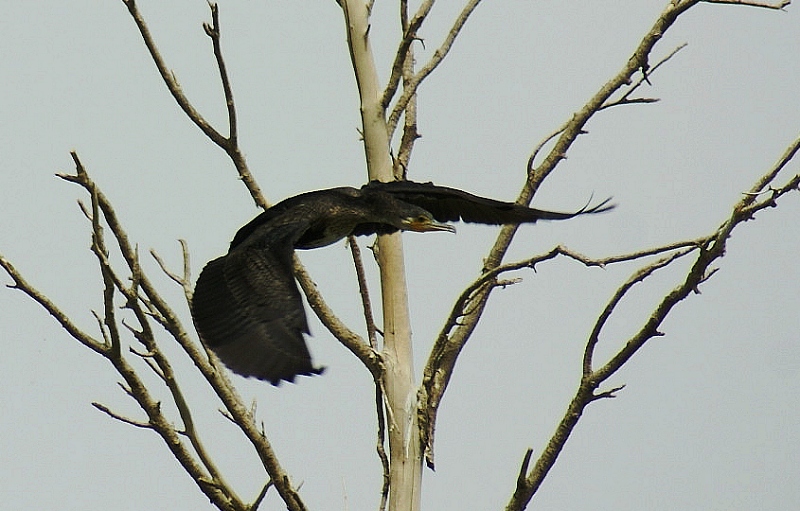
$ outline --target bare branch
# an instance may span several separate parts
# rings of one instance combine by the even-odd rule
[[[536,167],[535,162],[537,157],[547,143],[554,139],[559,135],[566,130],[569,125],[569,121],[567,121],[545,137],[534,147],[528,159],[526,168],[528,176],[531,176]]]
[[[796,140],[791,143],[773,166],[762,178],[758,180],[746,195],[742,203],[744,207],[750,207],[755,201],[757,196],[767,189],[779,174],[794,157],[800,149],[800,136]],[[783,188],[791,188],[792,183],[791,181]]]
[[[110,348],[78,328],[63,311],[62,311],[50,300],[43,294],[28,283],[17,269],[0,253],[0,265],[14,281],[14,285],[8,285],[7,287],[20,290],[42,306],[72,337],[85,346],[91,349],[101,355],[106,356]]]
[[[269,205],[257,183],[250,172],[245,159],[238,146],[236,115],[232,90],[221,51],[218,9],[217,4],[209,4],[212,12],[212,23],[203,25],[204,31],[212,40],[216,60],[223,86],[228,116],[230,134],[227,138],[210,125],[194,107],[182,91],[173,71],[169,70],[154,41],[147,25],[136,4],[135,0],[122,0],[128,9],[141,34],[147,48],[163,80],[176,102],[193,123],[198,126],[209,139],[225,151],[231,159],[239,175],[257,206],[266,209]]]
[[[101,205],[101,194],[94,183],[88,176],[77,155],[73,152],[73,156],[81,183],[92,194],[92,218],[93,240],[92,249],[97,257],[102,270],[105,287],[104,293],[105,313],[104,321],[110,335],[112,348],[110,353],[111,361],[117,365],[122,359],[120,338],[114,313],[113,296],[116,287],[127,299],[126,307],[133,312],[141,326],[141,331],[128,327],[137,339],[147,348],[148,352],[144,359],[147,364],[164,382],[172,395],[184,425],[184,434],[188,438],[204,466],[217,486],[224,489],[235,501],[239,500],[224,480],[203,445],[195,429],[191,412],[188,403],[185,399],[168,360],[161,352],[155,341],[155,337],[145,313],[141,308],[138,293],[138,288],[143,279],[137,251],[121,239],[124,232],[115,217],[112,206],[104,201]],[[127,288],[115,274],[107,258],[108,251],[105,245],[103,229],[100,223],[101,213],[111,227],[112,232],[120,243],[120,247],[131,271],[132,286]],[[134,392],[135,387],[131,385],[132,397],[141,402],[143,397]]]
[[[400,116],[404,111],[409,102],[416,93],[418,87],[442,61],[448,54],[455,40],[476,7],[480,4],[481,0],[468,0],[466,4],[452,26],[441,46],[436,50],[431,58],[411,80],[404,82],[404,89],[387,120],[388,131],[390,135],[394,133]]]
[[[381,491],[381,501],[379,511],[385,510],[388,497],[390,479],[389,460],[385,447],[386,435],[386,421],[385,410],[391,410],[385,407],[385,398],[383,390],[381,377],[385,369],[381,360],[378,355],[379,369],[379,374],[373,373],[375,384],[377,431],[376,451],[380,460],[383,472]],[[348,240],[355,266],[368,335],[370,346],[378,356],[377,329],[374,320],[369,292],[360,251],[355,237],[351,235]]]
[[[228,113],[229,125],[229,135],[227,142],[232,146],[236,146],[238,142],[236,115],[233,94],[222,53],[220,41],[220,34],[219,15],[218,4],[209,2],[209,6],[212,14],[212,24],[204,23],[203,26],[205,33],[211,38],[214,52],[223,88]]]
[[[417,116],[417,97],[415,93],[409,100],[404,110],[403,118],[404,122],[403,131],[394,168],[394,175],[395,179],[405,179],[406,175],[406,170],[410,163],[411,154],[416,140],[422,136],[418,133]],[[403,77],[404,89],[406,84],[413,80],[414,74],[414,54],[413,47],[408,49],[408,54],[403,66]]]
[[[591,258],[559,244],[547,253],[538,255],[518,262],[504,264],[482,274],[478,279],[468,286],[467,290],[476,291],[482,282],[486,282],[503,273],[525,268],[530,268],[534,269],[537,264],[554,258],[561,255],[579,262],[588,267],[597,267],[604,268],[608,265],[618,263],[631,261],[665,253],[684,248],[695,248],[706,242],[707,238],[679,241],[648,249],[644,249],[633,252],[597,258]]]
[[[590,377],[593,373],[592,365],[594,350],[599,341],[599,336],[606,323],[622,299],[635,285],[640,283],[652,275],[658,270],[666,267],[676,260],[690,253],[694,250],[692,248],[679,250],[635,271],[627,281],[617,289],[600,315],[590,335],[585,349],[583,361],[583,371],[584,377]],[[650,338],[659,334],[654,330],[650,332]]]
[[[515,491],[506,507],[506,511],[520,511],[525,509],[533,495],[538,489],[547,474],[554,464],[576,424],[579,420],[585,407],[592,399],[592,387],[584,381],[579,387],[557,427],[555,432],[548,442],[546,446],[529,473],[520,473],[517,479]],[[522,469],[527,469],[530,458],[527,449]]]
[[[527,475],[530,462],[533,452],[532,448],[528,448],[523,458],[517,480],[517,486],[519,487],[525,484],[525,479]]]
[[[524,509],[552,467],[587,405],[599,399],[614,397],[622,386],[601,392],[595,392],[598,386],[621,368],[652,337],[664,335],[657,329],[674,307],[692,293],[716,271],[709,266],[725,254],[726,244],[736,226],[748,221],[757,210],[776,205],[771,198],[753,205],[754,194],[747,194],[735,205],[728,220],[694,249],[688,247],[679,249],[670,255],[635,272],[615,293],[590,334],[584,357],[581,382],[562,419],[544,451],[525,479],[518,478],[516,489],[506,509],[510,511]],[[600,333],[609,315],[621,298],[635,283],[640,282],[658,269],[664,267],[680,257],[694,252],[698,252],[682,283],[667,294],[655,308],[643,325],[607,363],[597,370],[592,370],[592,354]],[[760,178],[754,187],[756,196],[763,184],[771,181],[796,153],[800,141],[798,137],[771,169]],[[788,181],[782,192],[800,191],[800,173]]]
[[[343,0],[341,4],[345,22],[348,47],[359,93],[363,140],[369,180],[388,181],[392,179],[392,163],[389,154],[391,136],[387,128],[385,117],[386,110],[381,103],[381,94],[377,70],[369,37],[369,11],[361,0]]]
[[[645,76],[650,68],[649,57],[655,45],[680,16],[701,0],[689,0],[682,2],[669,2],[621,70],[613,77],[577,112],[534,150],[528,161],[528,176],[516,203],[527,205],[544,179],[555,169],[579,135],[585,133],[584,127],[588,121],[614,93],[624,86],[631,83],[633,75],[639,71]],[[460,317],[460,322],[452,324],[453,314],[445,327],[451,329],[437,339],[435,346],[447,346],[446,350],[432,352],[425,370],[420,396],[420,418],[427,421],[428,435],[432,435],[432,428],[439,403],[447,386],[455,360],[477,325],[494,285],[486,284],[470,296],[471,312]],[[517,226],[505,226],[501,230],[495,243],[484,261],[484,274],[499,266],[517,230]],[[538,166],[534,167],[534,159],[546,142],[554,137],[556,140],[548,154]],[[428,463],[432,464],[432,436],[422,438]],[[392,114],[398,114],[398,108],[406,94],[405,90]],[[442,361],[432,361],[439,357]]]
[[[475,319],[481,315],[486,302],[485,298],[492,289],[512,282],[496,280],[501,274],[525,268],[534,268],[537,264],[563,256],[579,262],[588,267],[604,267],[609,264],[626,262],[683,249],[686,253],[697,248],[706,238],[676,242],[655,248],[601,258],[591,258],[562,246],[556,246],[550,251],[519,262],[505,264],[485,272],[465,288],[456,300],[453,307],[432,348],[423,375],[420,403],[420,422],[423,426],[423,442],[427,464],[432,467],[433,463],[433,441],[435,426],[436,409],[447,387],[458,356],[465,345],[476,323]]]
[[[163,273],[176,283],[183,289],[188,304],[191,301],[192,291],[190,271],[190,264],[188,248],[186,241],[182,239],[179,241],[181,245],[183,262],[182,271],[182,275],[179,275],[170,271],[163,260],[155,250],[151,248],[150,253],[159,266]]]
[[[385,110],[389,105],[396,92],[402,77],[405,64],[409,59],[412,44],[417,38],[417,33],[434,4],[434,0],[424,0],[410,21],[405,20],[407,6],[407,2],[401,2],[401,15],[402,27],[404,35],[396,52],[389,79],[381,101],[381,105]]]
[[[183,276],[180,276],[170,271],[163,260],[160,256],[155,249],[151,249],[150,253],[159,266],[163,273],[176,283],[182,287],[185,287],[187,283]]]
[[[602,110],[614,106],[623,104],[644,103],[651,103],[659,101],[657,98],[635,98],[631,99],[630,96],[644,83],[649,82],[648,78],[664,64],[680,51],[688,45],[688,43],[683,43],[674,49],[651,68],[647,74],[643,73],[628,89],[622,96],[615,100],[604,103],[598,110]]]
[[[154,429],[152,424],[148,422],[138,421],[128,418],[110,410],[107,406],[97,402],[90,403],[97,409],[106,414],[112,418],[129,425],[140,428],[147,429]]]
[[[97,191],[93,184],[88,188],[92,202],[92,213],[91,217],[92,227],[92,243],[91,248],[97,259],[100,266],[104,288],[103,292],[104,314],[104,322],[111,346],[110,357],[121,357],[121,342],[114,311],[114,299],[115,289],[122,287],[121,281],[116,275],[107,259],[108,251],[105,245],[103,229],[100,223],[100,216],[98,202]],[[83,168],[76,153],[72,154],[77,168]]]
[[[210,361],[204,349],[198,349],[187,336],[173,312],[155,291],[147,279],[143,278],[142,285],[152,305],[160,315],[162,324],[186,351],[222,400],[231,416],[253,445],[282,498],[291,510],[298,511],[306,508],[289,481],[264,435],[260,434],[253,420],[224,374],[218,371]],[[133,0],[123,0],[135,21],[163,79],[175,99],[187,115],[209,138],[226,151],[231,158],[241,178],[257,205],[266,209],[269,205],[247,166],[245,159],[236,142],[236,118],[232,94],[219,43],[219,24],[216,6],[212,5],[212,24],[207,31],[213,42],[228,107],[231,138],[226,139],[210,126],[194,109],[182,92],[173,73],[169,72],[155,45],[147,27]],[[125,234],[119,228],[117,237],[123,254],[130,253]],[[119,224],[111,210],[107,218],[112,229]],[[184,281],[188,282],[188,256],[184,249],[185,264]],[[324,303],[319,295],[309,297],[320,308]],[[311,282],[304,270],[300,270],[301,281]],[[190,297],[190,291],[185,286],[185,294]]]
[[[624,86],[631,84],[633,75],[639,70],[642,75],[642,81],[646,81],[650,69],[649,58],[654,46],[681,15],[700,0],[690,0],[680,3],[670,2],[644,37],[632,55],[620,71],[610,80],[567,122],[537,147],[528,162],[529,178],[518,199],[518,203],[529,204],[540,183],[553,171],[558,163],[564,159],[568,150],[580,134],[585,133],[584,126],[593,115],[598,112],[613,94]],[[558,135],[560,136],[543,162],[535,168],[532,161],[545,142]],[[493,250],[498,256],[505,252],[508,242],[499,238]],[[678,50],[674,50],[655,66],[660,66],[669,60]]]
[[[357,334],[346,326],[334,313],[323,300],[315,284],[305,269],[300,264],[299,259],[295,256],[294,273],[307,298],[310,307],[328,330],[348,349],[374,374],[381,374],[381,366],[379,354]]]
[[[364,313],[370,346],[377,357],[379,370],[378,374],[373,373],[375,383],[377,431],[376,451],[380,460],[383,472],[381,491],[381,502],[378,510],[385,511],[388,495],[390,478],[389,465],[389,459],[385,449],[386,434],[385,421],[385,398],[382,387],[381,375],[385,369],[379,355],[377,341],[377,330],[374,320],[360,249],[354,236],[348,236],[348,242],[354,261]]]
[[[267,493],[270,487],[274,486],[272,479],[264,485],[254,501],[247,509],[249,511],[257,511],[257,510]]]
[[[386,404],[386,399],[383,387],[382,380],[376,380],[375,400],[377,423],[377,432],[376,449],[382,468],[381,500],[379,506],[379,511],[384,511],[388,502],[390,483],[391,483],[389,458],[385,449],[386,437],[386,412],[391,413],[391,409]]]
[[[361,252],[356,240],[355,236],[351,235],[347,237],[347,243],[350,248],[355,267],[359,291],[362,301],[362,305],[367,331],[367,337],[370,345],[374,350],[378,350],[377,339],[377,330],[374,319],[368,286],[361,256]]]
[[[612,399],[617,397],[617,393],[625,388],[625,385],[621,385],[608,390],[607,391],[597,392],[592,395],[592,402],[600,399],[605,399],[609,398]]]
[[[259,433],[252,416],[242,404],[240,399],[223,373],[217,370],[204,348],[198,348],[188,337],[174,313],[155,291],[147,279],[143,277],[142,286],[151,304],[160,316],[159,320],[189,355],[222,400],[229,413],[254,447],[288,509],[295,511],[304,510],[305,506],[280,465],[265,436]],[[219,45],[219,22],[215,14],[216,8],[212,5],[212,24],[207,32],[214,44],[220,75],[223,79],[232,137],[228,140],[211,128],[196,112],[181,91],[173,74],[167,70],[163,60],[159,54],[142,17],[136,8],[134,0],[123,0],[137,24],[154,61],[168,88],[184,111],[215,143],[226,151],[234,164],[240,177],[258,206],[265,210],[269,205],[248,168],[245,159],[236,142],[235,114],[230,86],[226,86],[227,74]],[[309,285],[313,285],[304,270],[298,268],[298,278],[307,284],[304,289],[318,312],[325,304],[316,292],[309,292]],[[123,254],[127,253],[126,238],[118,236]],[[116,219],[112,213],[108,219],[110,224],[116,224]],[[366,360],[369,355],[362,353]],[[188,298],[190,293],[185,289]]]
[[[743,0],[701,0],[706,3],[725,4],[748,6],[785,11],[785,7],[789,6],[792,0],[785,0],[778,2],[766,2]]]
[[[774,198],[755,206],[745,207],[753,198],[747,194],[734,208],[730,218],[719,227],[715,233],[708,237],[708,241],[700,247],[700,252],[695,262],[689,271],[684,282],[668,293],[655,309],[641,329],[626,342],[625,346],[602,367],[593,373],[592,378],[598,383],[603,381],[613,374],[629,360],[650,338],[660,335],[658,328],[674,307],[693,292],[697,293],[699,285],[707,280],[717,271],[709,266],[725,254],[727,242],[733,230],[739,225],[750,219],[757,210],[775,206]],[[788,184],[786,191],[797,191],[800,175],[796,175]],[[773,175],[776,168],[785,166],[786,162],[783,156],[765,176]],[[603,326],[598,322],[591,336],[593,340]],[[800,146],[800,137],[789,148]],[[758,182],[764,181],[763,176]],[[796,150],[787,152],[796,153]]]
[[[145,274],[140,271],[137,256],[109,201],[94,184],[74,154],[77,170],[75,175],[61,175],[65,180],[76,183],[93,192],[96,197],[98,208],[114,236],[120,251],[130,270],[135,286],[127,289],[119,283],[120,290],[128,299],[127,305],[135,314],[143,329],[142,336],[164,374],[166,381],[174,380],[171,369],[155,345],[153,335],[149,328],[146,314],[138,305],[143,302],[134,290],[141,287],[149,301],[149,306],[159,313],[159,322],[181,346],[201,372],[223,402],[230,415],[254,447],[260,459],[288,508],[293,511],[303,511],[305,507],[277,459],[267,439],[257,427],[252,415],[243,404],[228,380],[210,361],[205,350],[191,341],[174,312],[158,293]],[[244,505],[231,489],[218,476],[210,482],[205,472],[194,460],[180,441],[167,420],[161,415],[158,403],[152,400],[146,388],[122,356],[110,358],[113,364],[125,379],[129,393],[147,413],[151,423],[163,438],[180,463],[209,497],[222,509],[242,509]],[[181,410],[184,401],[177,384],[167,383],[186,426],[186,435],[192,442],[196,453],[203,459],[204,466],[210,470],[216,472],[198,439],[191,435],[191,416],[187,413],[188,408]],[[224,492],[224,502],[220,500]]]
[[[175,76],[174,72],[170,70],[160,53],[155,43],[147,25],[136,4],[135,0],[122,0],[131,15],[156,66],[158,71],[172,96],[190,120],[202,130],[204,134],[221,147],[227,146],[227,139],[214,129],[193,106],[183,92]]]
[[[473,282],[468,285],[456,300],[450,314],[438,336],[431,353],[426,370],[426,374],[431,374],[444,367],[440,365],[446,352],[461,349],[453,345],[450,333],[453,329],[463,325],[461,319],[473,312],[476,300],[485,290],[485,286],[498,287],[501,283],[496,281],[497,277],[504,273],[525,268],[534,268],[538,264],[562,256],[578,261],[588,267],[604,267],[611,264],[631,261],[664,253],[686,248],[693,249],[705,242],[706,237],[694,240],[680,241],[654,248],[600,258],[591,258],[563,246],[557,246],[548,252],[521,261],[505,264],[485,272]]]
[[[208,475],[190,453],[180,438],[180,434],[162,414],[160,404],[152,398],[148,389],[125,359],[121,357],[111,360],[114,366],[123,377],[129,386],[129,392],[148,416],[148,423],[162,438],[171,452],[208,498],[220,509],[232,511],[242,509],[243,505],[241,501],[230,488],[226,487],[220,480],[214,479],[210,481]]]
[[[138,258],[136,252],[110,203],[103,193],[99,190],[91,179],[78,158],[75,152],[71,153],[76,165],[76,175],[58,174],[63,179],[78,184],[96,196],[98,208],[114,236],[120,252],[127,264],[133,279],[144,292],[150,306],[161,315],[160,322],[190,355],[196,365],[203,359],[190,341],[177,316],[160,295],[147,277],[139,271]],[[125,287],[117,278],[117,287],[124,293]],[[138,298],[138,294],[134,294],[128,291],[127,295],[129,299]],[[103,259],[102,250],[98,257]]]
[[[96,311],[92,310],[91,312],[97,323],[98,329],[101,333],[104,340],[104,345],[107,349],[111,350],[111,341],[106,328],[102,320]]]

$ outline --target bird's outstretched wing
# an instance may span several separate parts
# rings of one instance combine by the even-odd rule
[[[476,223],[499,225],[504,224],[531,223],[541,219],[548,220],[562,220],[585,214],[599,213],[613,209],[615,206],[607,199],[594,206],[587,206],[573,213],[557,212],[535,209],[508,202],[477,196],[461,190],[427,183],[420,183],[409,181],[399,181],[384,183],[373,181],[362,187],[365,192],[378,191],[388,193],[403,201],[419,206],[428,211],[437,221],[444,222],[460,221]]]
[[[242,244],[224,256],[210,261],[203,270],[196,284],[192,302],[192,316],[201,339],[231,370],[241,375],[255,377],[278,385],[282,379],[292,382],[296,375],[320,374],[324,368],[314,368],[302,334],[308,333],[308,326],[300,294],[294,279],[292,267],[293,241],[302,231],[303,225],[291,224],[272,228],[263,233],[259,233],[258,242]]]

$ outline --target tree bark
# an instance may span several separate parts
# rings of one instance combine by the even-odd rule
[[[377,244],[377,256],[381,277],[384,340],[383,355],[386,370],[382,376],[386,399],[390,462],[389,511],[416,511],[420,509],[422,459],[420,452],[419,430],[416,414],[416,390],[413,367],[413,354],[401,235],[398,233],[379,237]],[[369,14],[367,5],[361,0],[342,0],[351,57],[360,96],[360,108],[369,180],[389,181],[393,179],[393,171],[386,120],[386,111],[382,103],[382,94],[369,40]]]

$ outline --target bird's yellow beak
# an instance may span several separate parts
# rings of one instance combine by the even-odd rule
[[[415,219],[407,224],[408,231],[409,230],[417,232],[444,231],[455,233],[456,229],[453,225],[445,223],[439,223],[431,220],[423,219]]]

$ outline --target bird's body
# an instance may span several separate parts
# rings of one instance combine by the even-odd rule
[[[401,201],[388,193],[373,190],[369,193],[364,193],[364,188],[340,187],[308,192],[289,198],[266,210],[240,229],[235,236],[231,244],[231,249],[254,238],[261,238],[259,233],[289,223],[295,223],[300,219],[307,224],[293,245],[297,249],[311,249],[326,246],[352,234],[360,235],[377,233],[382,234],[398,231],[402,227],[397,225],[398,219],[383,218],[387,212],[403,211],[408,217],[426,215],[423,209]]]
[[[192,316],[201,339],[230,369],[239,374],[267,380],[276,386],[282,380],[293,381],[295,376],[319,374],[323,369],[314,367],[302,335],[309,332],[301,297],[293,276],[292,257],[294,249],[311,249],[326,246],[350,235],[387,234],[400,230],[429,231],[456,231],[451,225],[439,222],[462,221],[497,225],[535,222],[540,219],[566,219],[582,214],[611,210],[607,200],[596,206],[573,213],[550,212],[476,196],[463,191],[431,184],[400,181],[388,183],[371,182],[359,189],[344,187],[308,192],[287,199],[264,211],[236,233],[227,254],[208,262],[197,281],[192,302]]]

